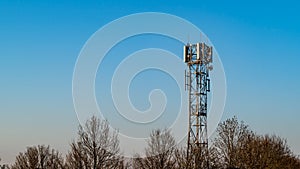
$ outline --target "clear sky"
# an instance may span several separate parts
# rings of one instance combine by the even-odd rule
[[[300,126],[299,122],[300,116],[300,77],[300,21],[300,2],[290,0],[282,1],[182,1],[175,0],[153,1],[121,1],[109,0],[105,1],[85,0],[62,1],[54,0],[35,1],[15,0],[0,0],[0,156],[5,163],[11,163],[18,152],[23,151],[28,145],[48,144],[64,153],[69,149],[68,145],[75,137],[78,124],[72,101],[72,76],[77,57],[81,49],[89,37],[100,28],[111,21],[126,15],[141,12],[160,12],[172,14],[190,21],[202,30],[210,39],[216,48],[223,63],[227,81],[227,100],[222,120],[235,115],[240,119],[244,120],[255,131],[260,134],[277,134],[287,139],[290,146],[295,153],[300,154]],[[145,100],[150,89],[154,87],[159,83],[147,83],[145,90],[140,87],[143,78],[137,75],[131,95],[138,98],[140,92]],[[147,103],[138,99],[132,103],[143,110],[148,107]],[[149,77],[154,76],[158,73],[154,71],[143,74]],[[95,83],[101,85],[101,78],[106,78],[98,75]],[[143,41],[138,37],[134,37],[130,43]],[[181,57],[181,48],[172,50]],[[154,40],[159,43],[153,47],[169,47]],[[96,88],[97,95],[101,96],[101,90]],[[157,81],[164,80],[169,78],[162,78]],[[151,43],[145,46],[151,47]],[[173,104],[176,105],[176,99]]]

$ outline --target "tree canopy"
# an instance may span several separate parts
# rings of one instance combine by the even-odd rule
[[[136,154],[131,160],[123,158],[120,151],[118,133],[110,128],[108,121],[92,116],[83,126],[79,125],[77,138],[71,142],[70,149],[65,158],[56,150],[44,145],[32,146],[28,147],[25,151],[18,154],[13,165],[0,165],[0,169],[96,169],[100,169],[104,168],[113,169],[139,168],[144,169],[193,169],[192,161],[187,161],[186,147],[181,147],[176,144],[176,140],[172,134],[170,129],[156,129],[151,132],[147,142],[147,147],[145,147],[145,158],[140,154]],[[209,165],[211,169],[277,169],[285,168],[286,169],[293,169],[300,168],[300,158],[294,154],[289,147],[286,140],[276,135],[259,135],[252,131],[248,125],[234,117],[221,122],[218,126],[209,148]]]

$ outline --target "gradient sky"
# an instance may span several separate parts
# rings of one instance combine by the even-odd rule
[[[277,134],[287,139],[290,146],[296,154],[300,154],[300,137],[299,133],[300,125],[299,121],[300,117],[300,77],[300,21],[300,3],[295,1],[238,1],[180,1],[176,0],[168,1],[96,1],[88,0],[84,1],[76,0],[70,1],[46,0],[42,1],[8,0],[0,0],[0,129],[0,156],[4,163],[11,163],[18,152],[24,151],[27,146],[41,144],[48,144],[64,153],[69,149],[68,144],[75,138],[78,124],[72,101],[72,76],[77,57],[82,47],[90,36],[100,28],[111,21],[123,16],[139,12],[160,12],[173,14],[188,20],[200,28],[210,39],[216,48],[223,63],[227,80],[227,98],[225,110],[222,119],[236,115],[240,120],[244,120],[255,131],[260,134]],[[142,78],[138,76],[136,80],[136,92],[130,93],[135,97],[158,84],[148,83],[147,90],[142,90],[139,84]],[[143,109],[149,105],[138,100],[134,104]],[[158,72],[146,72],[145,76],[153,76]],[[180,57],[182,48],[174,49]],[[139,36],[130,43],[140,42]],[[158,43],[154,47],[168,47]],[[147,94],[140,97],[146,98]]]

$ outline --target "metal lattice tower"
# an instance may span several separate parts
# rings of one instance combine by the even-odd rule
[[[189,164],[191,168],[201,168],[205,169],[209,168],[209,155],[208,148],[207,125],[207,94],[210,90],[209,71],[213,69],[211,65],[212,61],[212,47],[207,45],[204,43],[198,43],[196,44],[187,44],[184,48],[184,62],[187,63],[188,70],[185,74],[186,84],[187,89],[188,87],[189,99],[189,118],[187,152],[187,159]]]

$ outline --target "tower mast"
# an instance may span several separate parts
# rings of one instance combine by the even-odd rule
[[[212,47],[207,45],[204,43],[199,43],[195,44],[188,44],[184,46],[184,62],[187,63],[188,70],[185,76],[186,78],[186,85],[188,89],[189,119],[188,131],[187,154],[187,160],[190,167],[200,169],[198,168],[208,169],[209,167],[208,137],[207,134],[207,94],[210,90],[209,71],[213,69],[211,65],[212,61]]]

